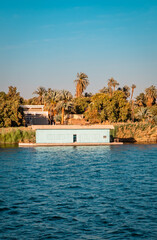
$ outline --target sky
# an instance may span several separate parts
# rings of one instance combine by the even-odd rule
[[[136,84],[137,88],[135,90],[135,97],[146,88],[152,85],[157,85],[157,0],[4,0],[0,0],[0,91],[8,92],[8,86],[16,86],[18,90],[25,99],[33,97],[32,93],[40,86],[47,88],[68,90],[75,94],[75,86],[74,81],[78,73],[83,72],[87,74],[90,84],[85,91],[94,93],[106,86],[109,78],[114,77],[120,84],[120,86]]]

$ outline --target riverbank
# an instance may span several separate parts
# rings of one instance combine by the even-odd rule
[[[149,123],[115,123],[114,126],[114,130],[111,130],[111,140],[113,141],[117,141],[127,143],[157,143],[157,125],[156,125]],[[0,144],[4,144],[25,143],[35,143],[35,130],[34,130],[30,127],[20,127],[16,128],[1,128],[0,131]]]
[[[115,125],[114,123],[113,137],[119,139],[119,141],[125,142],[138,143],[157,143],[157,125],[149,123],[120,123],[122,124],[117,123]]]

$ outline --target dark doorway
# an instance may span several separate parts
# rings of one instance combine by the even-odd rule
[[[77,142],[77,135],[75,133],[73,136],[73,142]]]

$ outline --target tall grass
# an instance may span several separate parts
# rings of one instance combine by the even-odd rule
[[[27,142],[27,143],[30,142],[35,142],[35,131],[31,130],[23,130],[19,129],[15,128],[17,129],[12,129],[7,131],[3,130],[0,133],[0,143],[3,144],[10,143]]]
[[[133,138],[137,141],[139,141],[139,139],[146,142],[149,141],[153,141],[155,142],[157,138],[157,125],[150,123],[144,123],[140,122],[142,123],[134,123],[115,125],[116,131],[114,133],[115,137],[122,138],[122,139]]]

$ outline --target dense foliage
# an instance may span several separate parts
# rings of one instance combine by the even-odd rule
[[[7,94],[4,92],[0,92],[0,127],[4,127],[19,126],[24,124],[24,117],[22,108],[20,106],[23,102],[23,98],[21,98],[19,91],[18,93],[16,87],[14,87],[10,86]]]
[[[63,124],[65,119],[70,118],[71,114],[83,114],[86,121],[90,123],[115,122],[128,122],[126,121],[139,122],[147,121],[157,124],[157,105],[156,101],[157,95],[157,90],[155,86],[151,86],[145,89],[145,93],[141,93],[134,99],[134,90],[136,87],[135,83],[130,87],[126,85],[122,87],[119,87],[119,83],[112,77],[108,80],[107,86],[105,86],[97,93],[93,95],[87,92],[83,94],[89,83],[88,76],[84,73],[78,73],[75,81],[76,85],[76,94],[74,98],[69,91],[63,90],[57,90],[49,88],[47,90],[43,87],[39,87],[32,93],[37,95],[36,96],[25,101],[15,87],[10,86],[8,93],[0,92],[0,127],[7,127],[24,125],[24,115],[22,109],[20,108],[20,104],[43,104],[49,113],[49,121],[59,121]]]
[[[115,122],[126,121],[130,118],[130,105],[127,101],[125,97],[125,94],[121,91],[115,91],[111,97],[107,94],[100,93],[95,95],[91,98],[91,102],[86,112],[85,113],[86,119],[90,121],[92,123],[100,122],[104,122],[107,120],[111,122]]]

